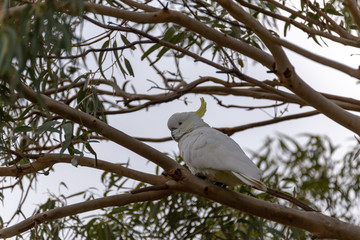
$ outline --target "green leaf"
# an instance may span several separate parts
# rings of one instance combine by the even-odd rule
[[[130,42],[126,37],[125,35],[121,34],[121,38],[124,44],[126,45],[130,44]]]
[[[126,37],[125,35],[121,34],[121,38],[123,42],[125,45],[129,45],[130,43],[130,42]],[[132,45],[131,50],[135,50],[136,48],[137,47],[133,46]]]
[[[161,58],[166,52],[170,50],[168,47],[163,47],[159,52],[157,56],[157,60],[154,62],[153,63],[153,64]]]
[[[85,144],[86,149],[90,151],[95,157],[95,166],[99,165],[98,164],[97,154],[88,142]]]
[[[311,12],[307,12],[307,16],[317,21],[321,18],[320,17],[318,14],[315,14]]]
[[[62,147],[60,151],[60,155],[62,155],[64,152],[70,145],[72,141],[73,131],[73,124],[70,122],[66,122],[62,127],[64,131],[65,135],[65,140],[62,145]],[[70,152],[69,152],[70,154],[72,153]]]
[[[238,60],[237,61],[239,65],[243,68],[244,67],[244,63],[242,59],[238,58]]]
[[[93,105],[94,116],[96,117],[99,104],[99,100],[97,92],[95,87],[91,86],[91,90],[93,95],[93,99],[94,107]]]
[[[355,153],[353,157],[353,160],[355,160],[359,157],[360,153],[360,149],[358,149]]]
[[[125,65],[130,75],[134,77],[134,73],[131,65],[127,58],[124,57]]]
[[[128,74],[127,73],[123,68],[121,63],[120,60],[119,56],[118,51],[114,51],[114,54],[117,65],[121,71],[124,77]],[[117,46],[116,40],[113,44],[113,47],[116,48]]]
[[[34,129],[28,126],[18,126],[20,127],[16,127],[13,132],[16,133],[21,132],[25,133],[26,132],[32,131]]]
[[[290,22],[286,22],[284,26],[284,36],[288,35],[287,34],[287,31],[290,30],[291,25]],[[298,17],[294,14],[293,14],[288,18],[294,20]]]
[[[176,43],[175,44],[180,42],[184,39],[187,34],[186,32],[181,32],[177,34],[170,39],[171,44],[172,43]]]
[[[216,22],[212,24],[212,28],[215,28],[224,29],[227,27],[225,25],[217,22]]]
[[[60,130],[52,127],[55,126],[53,125],[60,124],[60,122],[53,120],[54,121],[50,121],[46,122],[38,128],[35,134],[37,136],[39,136],[42,132],[47,131],[60,133]]]
[[[312,35],[311,37],[320,47],[321,45],[317,39],[316,36]]]
[[[325,12],[326,12],[333,15],[339,16],[343,16],[343,14],[338,11],[334,8],[333,4],[327,3],[324,8]]]
[[[99,55],[98,62],[100,72],[102,76],[106,79],[107,79],[103,71],[103,69],[102,65],[104,61],[104,56],[106,55],[106,51],[101,51]],[[106,41],[105,41],[101,48],[102,49],[106,49],[109,45],[109,40],[108,40]]]
[[[85,73],[87,74],[83,74],[78,77],[71,83],[67,89],[68,90],[72,89],[81,79],[87,79],[89,75],[89,73]]]
[[[82,87],[78,93],[77,98],[77,104],[83,103],[82,102],[83,100],[86,96],[86,89],[85,91]]]
[[[141,60],[145,59],[147,57],[153,52],[159,48],[161,47],[161,45],[157,43],[155,44],[151,47],[142,55]]]
[[[121,64],[119,65],[118,65],[124,77],[126,77],[128,74]]]
[[[166,31],[164,35],[163,40],[168,41],[170,40],[176,31],[174,27],[172,26],[170,27],[166,30]]]

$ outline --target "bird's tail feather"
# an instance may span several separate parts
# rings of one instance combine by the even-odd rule
[[[235,172],[232,172],[236,177],[240,179],[243,183],[274,196],[288,201],[307,211],[317,211],[294,197],[280,191],[269,188],[260,180],[245,176]]]
[[[265,184],[260,180],[250,177],[245,176],[235,172],[232,172],[236,177],[240,179],[243,183],[250,186],[262,191],[266,192],[267,190],[267,188]]]

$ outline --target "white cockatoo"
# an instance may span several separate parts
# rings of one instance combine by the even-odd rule
[[[257,189],[268,193],[272,195],[289,201],[302,208],[307,211],[316,211],[294,197],[280,191],[269,188],[261,181],[262,172],[247,156],[241,148],[233,139],[219,131],[211,127],[203,121],[201,117],[206,113],[206,104],[203,98],[201,98],[201,107],[195,112],[188,112],[176,113],[171,116],[168,121],[168,127],[174,140],[178,142],[180,155],[192,173],[200,177],[205,178],[213,182],[224,184],[231,186],[242,184],[248,185]]]
[[[174,140],[178,142],[180,155],[192,173],[198,176],[206,177],[210,181],[221,183],[231,186],[245,184],[263,191],[267,191],[267,188],[261,180],[262,172],[247,156],[241,148],[233,139],[219,131],[211,127],[201,119],[206,110],[206,104],[203,98],[201,98],[201,106],[197,112],[190,112],[176,113],[171,116],[168,121],[168,127]]]

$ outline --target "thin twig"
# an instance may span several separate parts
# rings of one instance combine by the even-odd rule
[[[51,58],[62,59],[73,59],[83,57],[92,52],[102,52],[117,51],[126,49],[131,48],[138,44],[144,44],[153,43],[153,41],[148,40],[145,40],[141,41],[135,41],[123,46],[119,47],[108,48],[98,49],[89,49],[80,54],[67,56],[46,56],[46,58],[53,59]]]
[[[275,189],[267,188],[267,190],[266,192],[276,197],[281,198],[290,202],[296,205],[306,211],[317,211],[299,200],[292,196]]]

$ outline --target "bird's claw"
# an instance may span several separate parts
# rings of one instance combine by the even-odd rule
[[[206,179],[206,176],[201,173],[196,173],[195,176],[204,180]]]
[[[219,182],[215,182],[215,185],[221,187],[221,188],[225,188],[228,186],[226,184]]]

